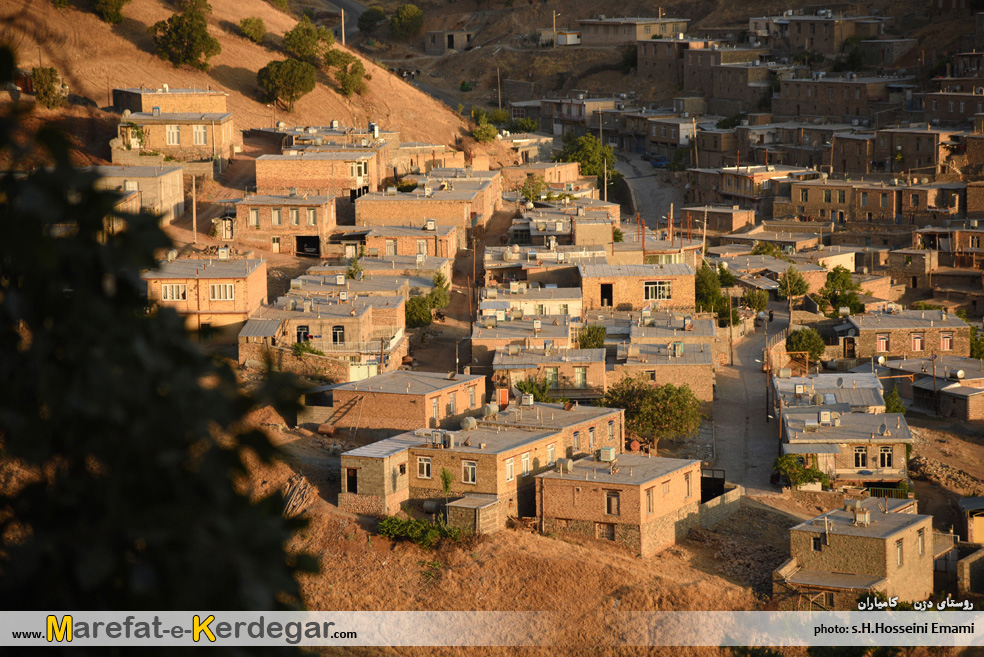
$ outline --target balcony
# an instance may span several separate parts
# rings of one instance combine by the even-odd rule
[[[390,352],[398,346],[404,337],[403,327],[381,327],[374,330],[370,341],[364,342],[336,342],[328,340],[312,340],[307,343],[313,348],[321,351],[328,355],[344,353],[355,354],[365,354],[369,355]]]
[[[834,479],[838,482],[852,481],[863,482],[902,481],[906,479],[906,471],[902,468],[854,468],[852,469],[835,469],[834,474]]]

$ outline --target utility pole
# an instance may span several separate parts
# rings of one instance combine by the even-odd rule
[[[792,302],[790,290],[791,289],[790,280],[790,270],[792,267],[792,265],[788,265],[785,273],[786,281],[787,292],[787,296],[789,319],[789,326],[791,329],[792,323]]]
[[[604,180],[603,189],[603,200],[607,202],[607,159],[603,160],[604,164],[604,172],[603,170],[604,175],[603,180]]]
[[[498,110],[502,110],[501,87],[500,68],[501,67],[497,66],[497,88],[498,106]]]
[[[556,19],[557,12],[553,9],[553,41],[552,48],[556,50],[557,42]]]
[[[192,209],[193,231],[193,243],[197,245],[198,241],[197,226],[197,213],[196,190],[196,179],[194,175],[192,177]]]
[[[733,321],[732,300],[731,295],[729,292],[728,297],[729,340],[730,360],[730,365],[734,366],[733,332]]]
[[[341,42],[342,46],[346,46],[345,22],[345,13],[343,8],[340,8],[341,14],[341,30],[340,28]]]
[[[702,255],[706,254],[706,233],[707,223],[708,209],[706,205],[704,207],[703,229],[702,242]]]

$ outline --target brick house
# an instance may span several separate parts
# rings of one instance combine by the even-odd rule
[[[481,415],[485,401],[485,376],[457,374],[450,375],[432,372],[395,370],[364,379],[335,386],[330,390],[331,404],[327,406],[308,406],[310,420],[329,424],[337,431],[347,430],[350,440],[377,440],[423,427],[449,429],[458,429],[463,417]]]
[[[666,344],[630,343],[618,346],[615,362],[606,366],[606,389],[626,378],[640,377],[656,386],[662,386],[671,383],[678,386],[687,384],[699,400],[712,403],[714,396],[715,366],[713,349],[710,344],[698,343],[672,343]]]
[[[105,165],[89,168],[100,176],[95,185],[103,189],[115,189],[125,192],[138,191],[140,196],[141,209],[160,217],[161,225],[166,225],[183,216],[185,209],[182,167],[122,166]]]
[[[371,192],[358,198],[355,203],[355,226],[385,226],[394,224],[423,227],[429,219],[441,226],[455,226],[467,239],[475,228],[484,226],[489,217],[479,214],[477,203],[479,193],[475,191],[450,191],[432,190],[429,194],[421,190],[410,193],[377,193]]]
[[[575,461],[567,468],[561,466],[536,476],[537,514],[540,520],[540,531],[544,533],[568,533],[584,537],[613,541],[644,557],[649,557],[685,538],[690,529],[699,527],[700,485],[700,461],[692,460],[652,457],[637,454],[603,455],[601,461],[591,457]]]
[[[383,276],[372,278],[349,279],[343,274],[333,274],[327,273],[313,274],[307,273],[290,280],[290,287],[286,293],[289,297],[308,298],[319,298],[344,301],[360,297],[387,296],[408,297],[412,295],[424,295],[432,289],[432,281],[427,282],[431,284],[424,290],[418,289],[417,285],[411,288],[411,278]]]
[[[166,113],[156,111],[152,113],[132,113],[118,125],[118,137],[123,148],[138,151],[151,151],[177,160],[198,161],[218,160],[221,170],[227,167],[232,156],[236,138],[232,113]]]
[[[824,373],[803,377],[772,377],[772,403],[774,410],[781,414],[786,408],[798,408],[815,405],[818,394],[822,397],[824,405],[830,406],[844,404],[854,413],[885,413],[882,382],[874,373]]]
[[[771,256],[742,255],[738,256],[719,258],[711,258],[711,266],[718,267],[722,264],[736,275],[743,277],[764,277],[771,281],[777,282],[785,273],[789,267],[793,267],[801,274],[808,285],[808,295],[819,291],[826,284],[827,271],[823,266],[802,262],[791,263]]]
[[[724,167],[715,169],[688,169],[688,177],[687,202],[691,204],[729,204],[754,210],[757,216],[771,218],[774,199],[786,197],[790,186],[795,182],[821,178],[821,173],[815,170],[797,166],[777,165],[755,165],[747,166]]]
[[[648,133],[647,154],[656,155],[672,158],[677,149],[690,147],[692,139],[697,132],[695,119],[689,118],[667,117],[660,117],[647,119]]]
[[[336,225],[336,217],[334,199],[324,196],[302,194],[285,196],[259,195],[249,196],[236,203],[236,213],[234,219],[219,219],[223,224],[220,234],[223,239],[233,239],[246,246],[281,253],[300,255],[323,256],[327,251],[328,240]],[[224,224],[228,221],[234,222],[230,233]]]
[[[844,508],[834,510],[790,528],[790,559],[773,572],[773,597],[779,608],[789,610],[857,610],[857,598],[876,592],[903,602],[926,600],[934,593],[934,559],[936,555],[931,515],[916,514],[914,501],[876,498],[848,500]]]
[[[228,93],[216,90],[190,89],[172,89],[165,85],[161,88],[125,88],[112,90],[113,109],[121,114],[126,109],[133,113],[152,113],[156,110],[161,113],[226,113]]]
[[[694,310],[695,272],[688,264],[643,265],[645,264],[616,266],[606,265],[580,265],[578,269],[584,309],[589,310],[605,307],[620,309],[640,310],[645,306],[655,303],[662,309]]]
[[[639,77],[645,79],[658,80],[674,88],[683,86],[684,77],[683,64],[685,54],[692,50],[709,50],[717,43],[711,40],[685,37],[684,39],[675,34],[672,38],[652,39],[648,37],[637,42],[637,69]]]
[[[755,229],[743,234],[721,236],[719,239],[722,244],[747,244],[753,246],[759,243],[773,245],[784,251],[789,250],[799,252],[816,248],[820,242],[821,237],[819,233],[783,232],[777,232],[760,229]]]
[[[571,334],[570,318],[566,316],[541,317],[527,316],[517,320],[508,315],[505,321],[498,321],[495,316],[486,316],[475,323],[471,338],[473,364],[482,367],[491,367],[497,350],[506,349],[511,345],[518,345],[522,347],[544,349],[547,345],[556,348],[568,348],[574,346]]]
[[[881,77],[859,77],[851,73],[844,77],[790,78],[781,80],[779,93],[773,97],[773,113],[778,117],[833,117],[839,120],[866,120],[875,111],[904,103],[906,89],[913,82],[913,78]]]
[[[440,56],[452,51],[459,51],[467,49],[470,45],[473,36],[473,32],[460,30],[438,30],[434,31],[427,31],[424,35],[424,54]]]
[[[288,150],[282,155],[267,154],[256,157],[256,190],[258,194],[274,195],[291,193],[347,197],[353,200],[378,188],[380,173],[376,166],[376,160],[372,153],[364,153],[357,150],[340,152],[312,152]]]
[[[581,45],[590,47],[614,45],[633,44],[640,40],[648,40],[658,37],[669,37],[685,33],[690,19],[661,17],[656,18],[628,17],[623,18],[599,16],[597,18],[577,20],[581,34]]]
[[[151,304],[172,308],[185,318],[189,330],[204,330],[242,324],[267,301],[266,261],[260,259],[238,260],[202,260],[182,259],[161,263],[158,269],[142,273],[141,278],[146,282],[148,300]]]
[[[738,206],[721,206],[709,205],[696,207],[684,207],[682,211],[685,219],[690,221],[693,225],[703,227],[706,218],[706,228],[708,232],[719,233],[732,233],[740,230],[745,227],[755,225],[755,214],[753,210],[743,209]]]
[[[494,287],[482,289],[479,307],[480,316],[493,316],[501,321],[505,321],[505,315],[522,317],[530,315],[539,316],[566,315],[573,317],[580,317],[582,313],[582,301],[580,288],[543,287],[526,283],[514,282],[507,287],[498,288]]]
[[[607,98],[589,98],[580,92],[575,98],[544,99],[540,100],[540,130],[549,134],[561,135],[573,132],[581,135],[590,130],[590,126],[597,127],[599,120],[596,115],[605,110],[614,109],[621,99],[611,97]]]
[[[427,222],[421,227],[397,226],[380,226],[374,227],[364,233],[364,244],[367,255],[380,257],[397,256],[415,257],[421,253],[429,257],[453,259],[459,250],[458,229],[454,226],[440,226],[435,222]]]
[[[532,517],[536,512],[534,476],[552,467],[558,459],[580,457],[603,447],[610,447],[617,453],[622,450],[624,411],[597,407],[538,403],[528,406],[512,405],[496,414],[479,420],[474,428],[452,431],[424,429],[406,433],[344,453],[341,457],[342,479],[339,508],[351,512],[376,515],[397,512],[406,501],[439,501],[444,499],[440,474],[445,467],[454,475],[451,498],[479,498],[494,503],[492,530],[503,528],[507,517]]]
[[[437,273],[442,273],[449,282],[452,278],[453,258],[441,258],[420,254],[412,256],[380,256],[358,258],[364,280],[380,277],[409,277],[417,279],[421,278],[431,281]],[[313,275],[330,275],[345,274],[351,265],[348,259],[336,261],[323,262],[310,268],[307,273]],[[411,281],[411,287],[417,286],[417,281]]]
[[[842,407],[813,406],[809,407],[787,407],[781,415],[783,437],[782,448],[783,454],[793,454],[805,461],[806,465],[816,467],[829,477],[833,487],[882,485],[893,487],[908,481],[906,446],[913,444],[913,437],[903,415],[898,413],[863,413],[845,412]]]
[[[575,184],[588,183],[588,180],[582,178],[579,171],[580,165],[576,162],[537,162],[515,166],[504,167],[500,170],[502,177],[502,187],[506,190],[516,190],[522,187],[529,177],[542,178],[545,184]]]
[[[906,310],[887,313],[877,313],[869,315],[854,315],[847,317],[847,324],[839,330],[843,344],[844,358],[870,359],[881,356],[900,358],[921,358],[936,354],[968,357],[970,349],[970,326],[962,319],[944,311],[930,310]]]
[[[767,52],[759,49],[727,47],[719,43],[712,43],[710,48],[691,48],[683,51],[683,89],[688,92],[697,93],[706,97],[712,97],[715,81],[715,69],[721,65],[747,63],[758,61],[759,57]]]
[[[911,400],[914,407],[944,417],[968,421],[984,419],[984,371],[981,367],[981,360],[942,354],[934,358],[911,358],[900,360],[889,360],[885,364],[898,386],[900,395],[904,398]]]
[[[885,22],[891,19],[879,16],[834,16],[831,10],[821,10],[817,15],[797,15],[785,17],[788,27],[783,35],[786,39],[792,52],[807,50],[819,52],[825,55],[832,57],[842,52],[846,41],[852,37],[867,38],[877,37],[884,33]]]
[[[960,133],[956,128],[926,127],[908,127],[877,129],[872,168],[876,172],[900,173],[912,170],[915,175],[920,176],[948,172],[954,154],[953,145],[959,141]]]
[[[308,375],[327,376],[337,382],[359,380],[383,372],[399,368],[406,353],[408,341],[405,335],[405,297],[360,297],[344,301],[324,298],[282,297],[272,304],[261,306],[251,317],[239,335],[238,363],[243,364],[249,361],[264,363],[269,356],[281,370]],[[322,353],[304,360],[293,353],[293,346],[299,343]]]
[[[550,394],[571,399],[598,399],[604,395],[606,380],[605,349],[543,348],[525,348],[519,345],[511,345],[503,349],[497,349],[492,364],[494,385],[498,388],[514,388],[519,383],[530,379],[550,381]]]
[[[738,162],[738,143],[736,131],[732,129],[707,128],[699,130],[696,137],[698,153],[696,167],[709,169],[722,167]]]
[[[711,68],[711,92],[708,98],[708,109],[710,113],[725,116],[732,116],[740,112],[756,111],[765,98],[771,98],[773,94],[773,81],[777,79],[786,79],[792,77],[794,71],[793,67],[764,62],[753,58],[751,61],[740,61],[720,64]],[[759,54],[763,51],[751,51]]]

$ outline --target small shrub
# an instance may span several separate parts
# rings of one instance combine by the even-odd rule
[[[471,90],[472,88],[470,82],[466,81],[461,81],[459,86],[459,90],[463,92],[467,92]]]
[[[65,98],[60,94],[61,81],[55,68],[49,67],[36,67],[32,69],[31,78],[35,97],[38,104],[46,108],[52,108],[59,107],[65,104]]]
[[[264,21],[258,17],[248,17],[241,20],[239,24],[239,29],[242,36],[256,43],[261,43],[265,37],[266,29]]]
[[[358,20],[358,29],[362,32],[367,33],[374,29],[377,25],[385,20],[385,12],[381,6],[375,5],[365,10],[360,16]]]
[[[312,346],[310,342],[298,342],[293,345],[293,352],[296,357],[300,358],[305,354],[309,354],[321,356],[325,355],[323,351],[319,350]]]
[[[478,126],[472,133],[473,138],[480,143],[486,143],[494,141],[498,135],[498,132],[493,124],[483,123]]]
[[[281,11],[289,13],[290,11],[288,0],[268,0],[270,4]]]
[[[539,126],[536,120],[531,118],[520,118],[511,123],[510,127],[510,131],[515,132],[519,132],[532,133],[539,129]]]
[[[414,178],[404,178],[396,183],[397,190],[402,193],[408,193],[414,191],[418,186],[418,180]]]
[[[413,4],[408,3],[398,7],[396,11],[390,20],[390,31],[395,38],[401,39],[410,38],[416,36],[421,32],[423,25],[423,13],[421,9]]]
[[[443,523],[433,523],[426,520],[410,518],[403,519],[388,515],[379,522],[378,529],[379,534],[395,540],[408,541],[427,548],[435,547],[442,540],[461,541],[462,533],[459,528],[451,527]]]
[[[96,12],[104,21],[113,24],[117,24],[121,22],[123,18],[122,11],[123,7],[131,1],[129,0],[93,0],[93,5]]]

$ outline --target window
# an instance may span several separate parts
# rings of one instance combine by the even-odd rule
[[[168,125],[165,127],[166,137],[166,144],[169,146],[175,146],[180,145],[180,127],[177,125]]]
[[[863,468],[867,467],[867,454],[866,447],[860,446],[855,448],[854,453],[854,458],[855,468]]]
[[[405,463],[400,463],[398,471],[400,476],[402,476],[406,475],[407,468],[407,464]]]
[[[295,226],[299,226],[299,208],[290,208],[289,212],[290,220],[291,225]]]
[[[832,196],[831,194],[831,190],[827,189],[826,188],[823,192],[823,202],[826,203],[830,203],[831,201]]]
[[[249,210],[249,226],[259,228],[259,211],[256,207]]]
[[[548,465],[552,465],[556,462],[555,453],[555,444],[552,443],[547,446],[547,457]]]
[[[316,225],[316,210],[313,208],[309,208],[307,211],[307,223],[310,227]]]
[[[466,484],[477,484],[477,463],[473,461],[462,461],[462,482]]]
[[[648,514],[652,514],[654,510],[654,501],[653,488],[646,489],[646,505]]]
[[[514,459],[510,458],[505,461],[505,469],[506,481],[513,481],[515,476],[514,467]]]
[[[587,387],[587,383],[586,379],[587,375],[587,367],[574,367],[575,379],[575,387],[578,388],[582,388],[582,389]]]
[[[469,408],[474,408],[476,405],[476,386],[470,386],[468,390],[469,396]]]
[[[429,479],[431,478],[431,459],[428,457],[418,457],[417,461],[418,469],[418,478]]]
[[[690,473],[686,473],[684,477],[685,484],[686,498],[692,497],[692,479]]]
[[[877,334],[876,339],[876,350],[880,352],[889,352],[889,334]]]
[[[943,351],[948,351],[952,350],[953,346],[953,333],[946,332],[941,334],[941,342],[940,349]]]
[[[838,191],[838,203],[842,204],[846,202],[846,191],[842,189]]]
[[[912,195],[911,193],[911,204],[914,208],[919,206],[919,199],[918,194],[913,193]]]
[[[800,192],[800,198],[801,202],[805,203],[808,202],[809,196],[809,192],[805,189],[801,189]]]
[[[670,487],[670,482],[668,481],[664,481],[661,485],[661,491],[663,496],[668,495]]]
[[[903,563],[903,540],[896,540],[896,551],[897,565],[902,567]]]
[[[588,430],[589,440],[589,450],[593,450],[595,446],[595,428],[591,426]]]
[[[397,240],[393,239],[385,239],[385,256],[393,256],[397,255]]]
[[[427,240],[417,240],[416,247],[416,253],[419,254],[427,255],[428,251],[428,245]]]
[[[573,434],[573,441],[572,439],[574,453],[580,451],[580,431],[574,431]]]
[[[272,223],[274,226],[278,226],[282,225],[282,210],[279,208],[275,208],[271,210]]]
[[[305,325],[298,325],[296,328],[296,342],[301,343],[310,341],[309,326]]]
[[[432,417],[436,424],[439,419],[439,401],[436,397],[432,401]]]
[[[187,300],[187,284],[162,284],[161,289],[161,300]]]
[[[893,468],[893,448],[890,446],[882,446],[879,451],[879,468]]]
[[[529,452],[528,452],[521,455],[521,461],[522,473],[524,476],[530,474],[530,456]]]
[[[886,193],[882,193],[881,195],[880,204],[882,208],[886,208],[888,205],[888,194]]]
[[[234,300],[234,288],[233,284],[210,284],[210,300]]]
[[[559,382],[559,371],[557,367],[549,367],[544,370],[546,379],[549,383],[549,386],[552,390],[558,388]]]
[[[861,200],[861,206],[866,207],[868,204],[868,192],[862,192],[860,196]]]
[[[606,515],[620,515],[620,500],[618,491],[606,491]]]
[[[812,539],[812,550],[817,552],[821,551],[822,545],[822,540],[820,536],[814,536]]]
[[[608,438],[609,442],[613,441],[615,437],[615,433],[614,428],[615,424],[614,421],[608,421]]]
[[[332,327],[332,344],[345,344],[345,327],[342,325],[336,325]]]
[[[925,530],[921,529],[917,533],[917,539],[918,553],[921,557],[925,552]]]
[[[456,407],[456,392],[451,392],[449,396],[449,414],[452,416],[456,415],[457,410]]]
[[[977,249],[981,247],[981,240],[979,235],[971,235],[969,238],[969,247]]]
[[[657,300],[668,300],[672,299],[672,281],[654,281],[644,283],[644,297],[646,301]]]
[[[912,351],[924,351],[924,334],[912,334],[911,338],[912,342]]]
[[[194,125],[193,128],[193,141],[194,145],[207,145],[207,127],[204,125]]]

